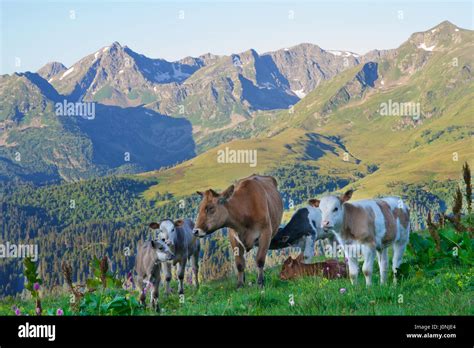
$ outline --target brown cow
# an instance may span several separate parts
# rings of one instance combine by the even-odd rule
[[[329,279],[333,279],[347,277],[347,268],[345,263],[334,260],[328,260],[311,264],[307,264],[303,263],[303,254],[300,254],[295,260],[290,256],[284,263],[280,275],[280,279],[285,280],[289,280],[305,276],[322,276]]]
[[[202,198],[194,231],[195,236],[203,237],[223,227],[229,227],[229,239],[234,252],[236,265],[238,273],[238,287],[243,286],[245,281],[244,271],[245,267],[244,253],[252,248],[257,240],[259,245],[256,260],[258,271],[258,283],[261,288],[264,284],[264,267],[266,255],[272,238],[277,232],[283,213],[283,204],[281,196],[277,189],[277,181],[272,176],[261,176],[255,174],[240,180],[234,185],[229,186],[224,192],[218,193],[211,189],[198,193]]]

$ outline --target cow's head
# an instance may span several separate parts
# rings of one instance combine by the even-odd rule
[[[300,255],[294,259],[290,256],[284,261],[281,272],[280,273],[280,279],[283,280],[290,280],[295,278],[299,275],[300,271],[301,264],[303,261],[303,256],[301,253]]]
[[[227,206],[227,203],[233,194],[234,190],[234,185],[232,185],[220,194],[211,189],[204,192],[197,192],[202,198],[199,208],[196,224],[193,232],[195,236],[203,237],[223,227],[228,218],[229,214]]]
[[[175,247],[174,241],[178,238],[175,238],[176,234],[176,228],[177,228],[183,225],[184,221],[180,219],[173,222],[173,221],[167,219],[158,223],[156,222],[149,223],[149,227],[156,231],[156,239],[166,244],[174,255],[175,251],[176,253]]]
[[[354,191],[352,190],[348,190],[341,196],[334,196],[332,195],[323,197],[319,202],[319,207],[321,211],[322,215],[321,227],[326,231],[334,229],[337,231],[342,224],[343,216],[343,204],[349,200],[350,200]]]
[[[163,262],[169,261],[175,259],[175,255],[167,244],[158,239],[154,239],[156,240],[151,240],[151,245],[153,249],[156,253],[156,257],[158,261]]]

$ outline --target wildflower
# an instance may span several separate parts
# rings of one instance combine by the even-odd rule
[[[58,308],[56,314],[56,315],[61,316],[63,316],[64,312],[61,308]]]
[[[342,294],[346,293],[346,288],[342,288],[338,291]]]
[[[19,308],[16,308],[15,311],[15,315],[20,316],[21,314],[21,312]]]
[[[41,315],[42,309],[40,307],[36,307],[35,311],[37,315]]]
[[[33,288],[36,292],[37,291],[40,289],[40,284],[36,282],[35,284],[34,282]]]

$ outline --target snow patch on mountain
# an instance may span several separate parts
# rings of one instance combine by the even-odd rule
[[[433,50],[435,47],[435,45],[429,47],[428,48],[424,42],[422,43],[417,47],[420,48],[426,51],[433,51]]]
[[[74,68],[75,67],[71,67],[71,68],[64,72],[61,78],[59,79],[61,80],[68,75],[73,72]]]
[[[357,54],[352,52],[346,51],[330,50],[326,51],[336,56],[340,56],[347,57],[352,56],[356,58],[360,57],[361,56]]]
[[[297,90],[293,90],[291,91],[301,99],[305,97],[306,95],[305,91],[304,93],[304,87],[303,89]]]

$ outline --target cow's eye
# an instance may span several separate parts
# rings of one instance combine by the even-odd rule
[[[206,207],[206,213],[212,213],[210,214],[214,213],[214,207],[210,206],[208,207]]]
[[[335,207],[333,211],[335,212],[338,211],[338,207]]]
[[[160,239],[164,242],[165,240],[165,238]]]

